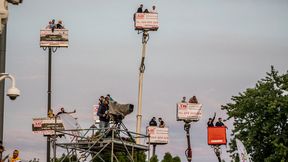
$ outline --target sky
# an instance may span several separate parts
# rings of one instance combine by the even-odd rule
[[[6,150],[5,154],[11,154],[14,148],[20,149],[20,156],[24,159],[29,160],[35,157],[42,161],[46,161],[46,138],[40,135],[33,135],[31,128],[32,118],[45,117],[47,112],[48,52],[39,47],[40,29],[46,26],[51,19],[62,20],[65,26],[69,31],[69,48],[62,48],[53,53],[52,68],[52,106],[55,113],[63,106],[68,112],[76,109],[79,122],[82,127],[86,128],[93,124],[92,108],[97,102],[99,96],[109,94],[117,101],[123,103],[131,103],[135,105],[135,110],[123,120],[128,130],[135,131],[138,95],[138,78],[142,47],[141,42],[141,35],[134,30],[133,23],[133,15],[139,4],[143,3],[145,8],[150,8],[155,4],[158,11],[160,27],[157,32],[150,32],[150,38],[147,45],[143,90],[143,116],[141,133],[145,133],[145,127],[153,116],[162,117],[169,127],[169,144],[157,147],[156,152],[158,159],[162,159],[165,152],[169,152],[174,156],[179,156],[182,161],[186,161],[185,152],[187,145],[185,132],[183,128],[184,122],[176,122],[176,103],[184,96],[189,98],[195,95],[203,106],[203,115],[200,121],[192,124],[190,129],[193,154],[193,162],[205,162],[218,161],[211,147],[207,145],[206,121],[215,111],[218,117],[227,118],[226,114],[220,108],[231,101],[231,97],[253,86],[269,72],[272,64],[280,73],[286,72],[288,68],[287,60],[288,42],[288,1],[284,0],[149,0],[109,0],[105,1],[97,0],[78,1],[74,0],[26,0],[18,6],[9,5],[9,15],[7,37],[6,62],[6,72],[16,77],[16,85],[21,91],[21,96],[12,102],[5,96],[4,143]],[[226,152],[230,148],[222,146],[222,158],[227,161],[231,160]],[[229,142],[233,121],[227,121]],[[10,83],[6,80],[6,91],[9,87]]]

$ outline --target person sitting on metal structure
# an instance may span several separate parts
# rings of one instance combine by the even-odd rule
[[[65,107],[61,107],[60,112],[59,112],[55,115],[57,116],[64,113],[69,114],[76,113],[76,110],[75,110],[71,112],[66,112],[64,108]]]
[[[214,127],[214,122],[216,115],[216,114],[215,112],[213,118],[209,118],[208,123],[207,121],[207,126],[210,127]]]
[[[61,20],[58,20],[57,24],[56,25],[56,29],[64,29],[64,27]]]
[[[194,96],[189,99],[189,103],[193,103],[198,104],[198,100],[197,100],[196,96]]]
[[[152,9],[150,12],[151,13],[157,13],[156,6],[154,5],[153,4]]]
[[[181,103],[186,103],[186,97],[184,95],[181,101]]]
[[[140,4],[139,8],[137,9],[137,13],[142,13],[143,11],[143,4]]]
[[[165,126],[165,123],[161,117],[158,118],[159,124],[159,128],[165,128],[166,124]]]
[[[157,124],[156,117],[154,117],[150,120],[149,125],[150,126],[157,126]]]
[[[49,30],[50,28],[53,33],[55,28],[56,27],[55,20],[56,19],[52,19],[51,24],[49,21]]]
[[[218,120],[215,125],[217,127],[222,127],[229,128],[222,122],[222,118],[220,118],[222,117],[218,118]]]

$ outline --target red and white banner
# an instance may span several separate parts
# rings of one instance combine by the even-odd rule
[[[202,104],[188,103],[177,103],[177,120],[179,121],[183,120],[187,120],[198,121],[202,116]]]
[[[157,30],[159,27],[158,17],[158,13],[135,13],[134,17],[135,25],[135,30]]]
[[[53,31],[50,29],[44,29],[40,30],[40,47],[68,47],[68,30],[66,29],[54,29],[54,31]]]
[[[55,128],[57,130],[64,130],[64,128],[62,120],[58,118],[56,121],[55,118],[33,118],[32,125],[32,130],[33,134],[53,135],[54,135],[55,131],[54,133]]]
[[[150,140],[150,144],[167,144],[169,139],[168,136],[168,128],[161,128],[154,126],[151,126],[147,127],[147,135],[150,135]],[[149,142],[149,141],[147,142],[148,144]]]

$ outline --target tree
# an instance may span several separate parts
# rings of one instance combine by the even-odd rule
[[[170,154],[172,153],[166,152],[164,156],[162,161],[160,162],[181,162],[181,159],[177,156],[174,157]]]
[[[270,71],[264,79],[259,80],[254,88],[249,88],[245,91],[237,96],[232,96],[233,103],[229,103],[223,106],[222,109],[227,111],[228,119],[234,119],[232,134],[233,138],[229,144],[231,149],[229,151],[234,159],[239,160],[236,151],[237,149],[235,139],[237,138],[241,140],[245,146],[253,161],[259,161],[272,162],[277,161],[281,162],[288,161],[288,93],[287,95],[288,87],[288,73],[280,75],[272,66]]]
[[[166,152],[164,156],[162,161],[160,162],[172,162],[173,157],[172,157],[171,153],[167,152]]]
[[[155,155],[150,158],[150,162],[159,162],[157,155]]]
[[[179,156],[175,156],[174,158],[173,156],[172,162],[181,162],[181,160]]]

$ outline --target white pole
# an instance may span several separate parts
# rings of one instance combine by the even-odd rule
[[[144,29],[143,33],[142,42],[143,45],[142,50],[142,57],[140,66],[139,70],[139,74],[138,97],[138,104],[137,119],[136,134],[137,132],[136,139],[136,144],[140,144],[140,137],[139,135],[141,131],[142,115],[142,96],[143,86],[143,82],[145,67],[144,61],[145,61],[146,50],[146,46],[148,39],[149,35],[147,30],[146,32]]]

